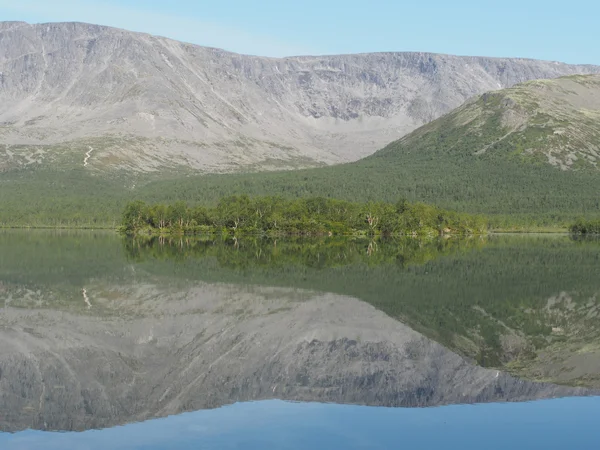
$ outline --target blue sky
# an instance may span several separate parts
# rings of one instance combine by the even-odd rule
[[[23,20],[31,22],[78,21],[102,24],[171,37],[176,39],[238,52],[271,56],[283,56],[301,54],[328,54],[382,51],[426,51],[465,55],[527,57],[577,63],[600,64],[600,0],[573,0],[569,2],[553,0],[419,0],[406,1],[398,0],[220,0],[0,0],[0,20]]]

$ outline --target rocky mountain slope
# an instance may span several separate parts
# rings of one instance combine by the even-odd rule
[[[354,298],[289,289],[197,284],[174,288],[145,283],[114,285],[90,282],[80,301],[67,310],[16,308],[9,302],[0,314],[0,410],[3,432],[26,429],[77,430],[106,427],[242,401],[277,398],[289,400],[414,407],[473,402],[516,401],[593,393],[588,390],[519,380],[495,370],[480,368],[370,306]],[[29,292],[29,299],[46,297],[49,293]]]
[[[109,168],[145,171],[187,167],[209,171],[302,167],[356,160],[462,104],[472,96],[528,80],[600,71],[600,67],[571,65],[534,60],[452,56],[421,53],[385,53],[312,57],[268,58],[240,55],[154,36],[82,23],[29,24],[18,22],[4,22],[0,24],[0,144],[0,170],[36,164],[82,167],[90,171]]]

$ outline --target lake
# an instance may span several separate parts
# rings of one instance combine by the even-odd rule
[[[0,233],[0,449],[54,448],[397,448],[401,444],[410,448],[596,448],[600,433],[594,421],[600,408],[600,240],[558,235],[509,235],[437,240],[340,238],[306,239],[126,239],[110,232],[78,231],[10,231]]]

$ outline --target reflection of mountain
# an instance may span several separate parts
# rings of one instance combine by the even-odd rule
[[[215,407],[237,401],[277,398],[295,400],[394,406],[428,406],[455,403],[517,401],[588,393],[582,389],[522,381],[501,373],[471,365],[462,358],[365,303],[348,297],[298,290],[226,285],[187,284],[186,288],[137,283],[125,286],[98,284],[87,287],[92,307],[87,313],[74,313],[66,310],[6,308],[0,313],[0,409],[3,430],[39,429],[76,430],[110,426],[188,411]]]
[[[373,242],[363,241],[292,244],[284,241],[277,243],[240,241],[237,246],[197,242],[131,243],[126,247],[137,263],[151,273],[207,280],[307,288],[356,297],[401,320],[430,338],[486,367],[502,367],[524,378],[596,387],[600,387],[600,329],[597,318],[600,313],[600,282],[598,276],[598,241],[590,240],[577,241],[565,236],[495,237],[487,239],[423,241],[407,240]]]
[[[517,381],[504,375],[490,382],[489,372],[469,366],[462,359],[385,316],[397,318],[428,338],[480,365],[499,368],[528,379],[599,387],[600,357],[598,242],[578,242],[565,237],[495,237],[487,239],[423,241],[315,240],[241,240],[236,243],[185,241],[149,243],[126,241],[111,233],[41,233],[0,231],[0,306],[8,305],[0,315],[0,394],[7,430],[26,426],[79,429],[107,425],[254,398],[277,398],[399,405],[429,405],[455,402],[534,398],[574,391]],[[242,287],[210,296],[195,289],[199,282],[235,284],[239,286],[278,286],[267,299],[240,301]],[[306,307],[325,308],[324,300],[290,301],[290,288],[333,293],[337,302],[321,316]],[[209,302],[224,303],[224,299],[233,299],[220,311]],[[363,311],[365,322],[355,322],[356,311]],[[92,307],[89,311],[81,291],[84,287]],[[380,329],[387,331],[368,338],[371,328]],[[256,287],[260,299],[269,291]],[[400,330],[406,330],[406,339],[396,337]],[[368,303],[339,299],[350,296]],[[460,376],[459,388],[451,384]],[[153,330],[151,341],[145,329]]]

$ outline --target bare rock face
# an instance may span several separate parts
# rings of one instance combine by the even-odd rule
[[[0,139],[9,155],[40,145],[37,158],[25,157],[25,164],[50,163],[57,148],[81,155],[92,147],[95,153],[87,169],[119,168],[147,171],[183,166],[206,171],[220,171],[309,166],[356,160],[373,152],[385,144],[452,110],[474,95],[533,79],[600,72],[598,66],[577,66],[545,61],[453,56],[422,53],[384,53],[314,57],[308,56],[277,59],[240,55],[134,32],[80,23],[29,24],[18,22],[0,22]]]

